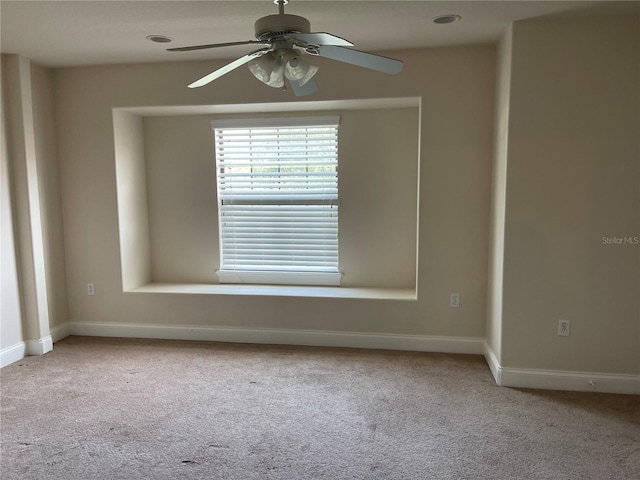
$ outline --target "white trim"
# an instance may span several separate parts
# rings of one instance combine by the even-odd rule
[[[304,286],[263,285],[247,284],[185,284],[152,283],[124,291],[128,293],[163,294],[218,295],[268,296],[277,297],[333,298],[413,301],[417,301],[417,294],[415,289],[358,288],[350,287]]]
[[[72,322],[68,324],[69,335],[112,337],[212,341],[247,343],[341,347],[416,351],[481,355],[484,339],[480,338],[385,334],[377,334],[353,332],[240,328],[234,327],[161,325],[143,324],[92,323]]]
[[[340,123],[340,115],[334,115],[332,116],[310,116],[288,117],[275,117],[247,119],[225,119],[213,120],[210,122],[212,129],[245,129],[265,127],[278,127],[317,126],[338,126]]]
[[[27,340],[26,344],[27,346],[27,355],[42,355],[47,353],[53,350],[53,340],[51,335],[47,335],[47,336],[39,339],[33,340]]]
[[[484,344],[483,349],[484,356],[497,385],[502,385],[502,368],[500,365],[496,355],[487,342],[485,340]]]
[[[484,355],[488,365],[497,384],[506,387],[556,390],[596,392],[640,395],[640,375],[591,372],[548,370],[537,370],[505,367],[501,366],[495,354],[485,341],[484,346]]]
[[[576,391],[582,391],[640,395],[640,375],[566,371],[544,370],[534,370],[515,368],[503,368],[501,370],[501,385],[507,387],[541,389]]]
[[[26,356],[26,342],[20,342],[13,345],[0,350],[0,369],[6,366],[21,360]]]
[[[122,111],[143,117],[150,116],[208,115],[213,114],[245,114],[268,113],[281,114],[285,112],[301,112],[341,110],[359,110],[405,108],[415,108],[421,106],[421,97],[393,97],[391,98],[379,98],[340,100],[308,101],[275,102],[269,103],[221,104],[164,106],[116,107],[112,111]]]
[[[340,286],[342,275],[340,272],[294,272],[260,271],[224,270],[217,270],[216,273],[221,284],[252,284],[285,285],[320,286]]]
[[[51,335],[35,340],[28,340],[25,342],[20,342],[0,350],[0,368],[1,368],[18,361],[29,355],[42,355],[53,350],[53,340]]]
[[[70,335],[69,331],[70,327],[69,328],[70,323],[64,323],[50,329],[50,333],[54,344],[55,343],[69,336]]]

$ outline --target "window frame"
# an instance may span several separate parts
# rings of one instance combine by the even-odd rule
[[[340,118],[337,114],[332,116],[292,117],[281,117],[214,120],[210,122],[214,137],[214,149],[216,160],[216,186],[217,198],[220,268],[216,271],[219,283],[285,285],[339,286],[343,275],[339,270],[339,251],[338,208],[340,204],[338,186],[338,141]],[[221,167],[222,163],[218,156],[218,130],[231,129],[247,129],[301,127],[318,127],[325,126],[335,127],[335,146],[336,150],[335,159],[336,193],[333,199],[311,199],[297,198],[288,194],[286,200],[263,199],[259,200],[239,199],[225,199],[220,190]],[[336,259],[335,266],[335,271],[316,271],[293,268],[289,270],[276,269],[270,270],[264,265],[258,269],[230,268],[225,268],[224,258],[225,246],[223,235],[223,208],[225,206],[238,205],[288,205],[326,205],[331,209],[335,209],[336,241],[335,252]]]

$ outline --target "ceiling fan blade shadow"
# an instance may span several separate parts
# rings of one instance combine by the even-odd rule
[[[259,41],[253,40],[247,40],[249,41],[232,42],[212,44],[192,46],[182,47],[168,48],[167,51],[174,52],[178,52],[199,50],[206,49],[222,47],[227,47],[245,45],[255,44],[266,45],[270,43],[268,42]]]
[[[343,62],[389,74],[397,74],[403,70],[403,62],[399,60],[338,46],[327,45],[319,47],[318,52],[320,56]]]
[[[324,32],[317,32],[315,33],[295,33],[287,34],[288,37],[298,40],[307,44],[316,45],[352,46],[354,44],[343,38]]]
[[[288,80],[295,95],[299,97],[303,96],[307,96],[317,91],[317,86],[314,80],[310,78],[305,84],[301,86],[297,80]]]
[[[247,63],[251,60],[262,55],[270,50],[269,48],[264,48],[252,52],[218,69],[196,81],[187,86],[190,88],[195,88],[203,86],[233,70]]]

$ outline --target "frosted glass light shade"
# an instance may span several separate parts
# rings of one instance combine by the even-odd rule
[[[319,68],[311,65],[303,59],[297,56],[290,59],[285,66],[285,76],[290,80],[297,80],[301,86],[307,83],[317,72]]]
[[[269,83],[273,71],[277,65],[277,61],[273,55],[273,53],[269,53],[259,57],[248,62],[249,69],[254,76],[258,79],[264,83]]]
[[[279,88],[284,87],[284,67],[281,63],[277,63],[274,69],[272,70],[269,81],[264,83],[272,87]]]
[[[300,86],[304,85],[318,72],[318,67],[310,65],[308,62],[298,56],[294,50],[288,50],[283,53],[282,51],[277,52],[270,52],[252,60],[248,64],[249,69],[254,76],[262,82],[272,87],[279,88],[284,86],[284,77],[292,81],[297,81]]]
[[[284,86],[284,67],[273,52],[271,52],[248,62],[249,69],[256,78],[269,86],[278,88]]]

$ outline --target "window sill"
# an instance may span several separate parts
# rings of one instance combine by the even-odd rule
[[[413,301],[417,300],[416,289],[359,288],[310,286],[288,286],[233,284],[195,284],[151,283],[125,292],[128,293],[190,294],[209,295],[271,296],[286,297],[333,298],[373,299]]]

